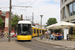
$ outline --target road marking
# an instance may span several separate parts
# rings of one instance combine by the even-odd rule
[[[58,48],[69,49],[74,49],[75,47],[73,46],[65,46],[67,47],[63,46],[54,46],[54,48]]]

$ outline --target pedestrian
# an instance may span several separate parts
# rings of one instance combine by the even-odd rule
[[[67,34],[67,40],[70,40],[71,35]]]
[[[0,39],[1,37],[1,32],[0,34]]]
[[[55,40],[55,32],[52,33],[53,37],[53,40]]]
[[[59,37],[58,32],[55,36],[55,40],[58,40],[58,35]]]
[[[47,38],[48,33],[46,29],[45,34],[45,38]]]
[[[51,41],[51,37],[50,39],[51,35],[51,31],[48,30],[48,37]]]
[[[53,39],[53,35],[52,33],[50,37],[51,39],[52,41]]]
[[[3,33],[1,33],[1,38],[3,38]]]
[[[43,33],[40,37],[41,41],[43,39],[44,35]]]

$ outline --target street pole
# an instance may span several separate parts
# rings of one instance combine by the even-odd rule
[[[34,18],[34,12],[32,12],[32,26],[34,22],[34,20],[33,22]]]
[[[9,11],[10,9],[9,16],[9,32],[8,37],[9,35],[8,42],[10,42],[10,37],[11,25],[11,0],[10,1],[10,6]]]
[[[42,19],[43,15],[39,15],[41,16],[41,36],[42,34]]]

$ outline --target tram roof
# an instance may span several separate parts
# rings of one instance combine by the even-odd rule
[[[37,28],[39,27],[33,26],[31,27]],[[41,29],[40,27],[39,29]],[[44,29],[43,27],[42,29]]]
[[[31,22],[29,21],[19,21],[18,24],[31,24]]]

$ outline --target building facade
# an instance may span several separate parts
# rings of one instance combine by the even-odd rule
[[[61,21],[72,22],[70,23],[75,23],[75,0],[60,0],[60,11]],[[75,28],[70,28],[70,32],[71,34],[75,34]]]
[[[4,20],[3,23],[3,27],[0,27],[0,33],[6,32],[4,33],[8,32],[8,29],[9,25],[8,27],[9,21],[9,11],[5,12],[2,12],[2,10],[0,10],[0,17]],[[11,18],[15,15],[11,14]]]

